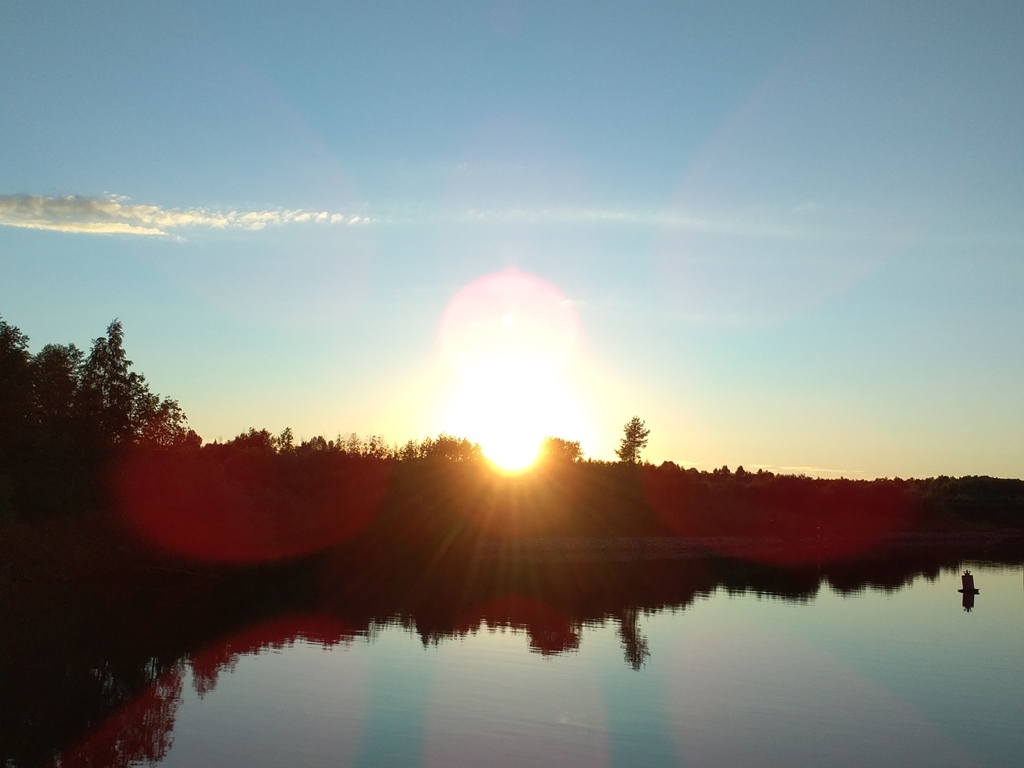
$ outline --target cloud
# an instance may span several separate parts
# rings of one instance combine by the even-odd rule
[[[670,209],[628,209],[565,207],[541,208],[521,208],[512,207],[500,209],[470,209],[445,217],[450,221],[466,224],[525,225],[598,225],[631,226],[669,230],[714,232],[788,238],[802,236],[804,232],[775,218],[746,214],[715,218],[696,215]]]
[[[699,231],[789,238],[808,233],[782,225],[776,219],[741,215],[723,218],[708,218],[669,209],[628,209],[572,207],[515,207],[491,209],[473,209],[430,215],[369,216],[327,211],[309,211],[300,209],[224,210],[201,208],[170,208],[134,203],[127,197],[112,195],[100,197],[76,196],[51,197],[34,195],[0,195],[0,226],[85,234],[125,234],[141,236],[169,236],[178,240],[189,228],[258,230],[289,224],[336,225],[360,225],[372,223],[382,225],[412,226],[442,222],[458,225],[478,225],[516,226],[529,225],[640,227],[664,230]]]
[[[127,197],[111,196],[98,198],[79,196],[51,197],[28,195],[0,196],[0,226],[85,234],[127,234],[143,236],[167,236],[174,230],[191,227],[218,229],[234,228],[256,231],[272,226],[301,223],[358,225],[371,222],[370,217],[323,211],[306,211],[299,209],[277,209],[250,211],[223,211],[201,208],[178,209],[132,203]]]
[[[822,208],[821,204],[816,201],[810,200],[795,206],[791,211],[795,214],[800,214],[813,212],[821,209]]]
[[[541,223],[571,224],[604,223],[635,225],[673,226],[691,229],[709,229],[722,226],[716,223],[696,217],[659,211],[627,210],[584,208],[573,208],[511,208],[495,210],[479,209],[471,209],[454,217],[456,221],[472,223],[483,222],[506,224]]]

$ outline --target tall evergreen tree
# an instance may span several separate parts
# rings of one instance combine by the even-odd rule
[[[623,463],[636,464],[640,462],[640,452],[647,446],[650,430],[646,428],[645,423],[639,417],[635,416],[624,426],[624,434],[616,453]]]

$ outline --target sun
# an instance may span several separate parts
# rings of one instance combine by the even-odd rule
[[[481,447],[486,457],[496,469],[505,474],[519,474],[528,470],[535,464],[540,452],[542,440],[537,440],[533,435],[498,435],[481,443]]]
[[[543,439],[552,432],[552,427],[559,422],[554,403],[566,400],[564,390],[556,380],[532,362],[515,356],[483,366],[465,376],[450,408],[450,420],[453,430],[479,443],[486,457],[499,470],[506,473],[519,473],[533,465],[538,457]]]
[[[580,413],[567,376],[580,332],[571,304],[551,285],[535,277],[517,272],[504,272],[480,279],[458,293],[447,307],[439,333],[439,347],[454,376],[451,398],[444,421],[447,429],[479,443],[487,459],[502,473],[520,473],[535,464],[545,437],[579,433]]]

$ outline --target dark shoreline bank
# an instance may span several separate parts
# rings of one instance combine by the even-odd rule
[[[1009,529],[1001,531],[919,532],[902,532],[890,534],[881,539],[861,539],[855,536],[821,538],[785,539],[779,536],[757,537],[723,536],[653,536],[608,538],[586,537],[539,538],[518,540],[513,546],[517,551],[528,557],[555,560],[635,561],[688,559],[721,556],[762,559],[758,556],[787,550],[795,544],[803,550],[812,551],[817,547],[829,553],[832,545],[839,544],[846,551],[866,553],[931,550],[955,548],[997,555],[1019,550],[1024,554],[1024,529]],[[508,542],[491,542],[489,549],[498,551],[513,545]]]
[[[860,537],[853,535],[786,537],[777,535],[757,536],[686,536],[682,535],[481,537],[472,544],[473,558],[516,557],[532,561],[638,562],[683,560],[722,557],[774,563],[782,567],[913,552],[970,552],[972,560],[1024,556],[1024,528],[947,531],[897,531],[881,536]],[[366,541],[334,544],[308,554],[264,563],[224,563],[205,561],[162,550],[121,525],[113,516],[93,514],[79,517],[0,526],[0,602],[26,584],[82,581],[143,572],[160,572],[169,576],[215,578],[227,573],[280,572],[306,568],[325,559],[349,558],[355,563],[367,556]],[[809,555],[789,562],[774,555],[795,551]],[[422,548],[411,545],[393,551],[395,557],[411,554]],[[385,542],[376,542],[377,555],[386,555],[379,549]],[[447,557],[456,557],[461,550],[453,550]]]

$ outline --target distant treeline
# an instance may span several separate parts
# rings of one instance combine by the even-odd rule
[[[361,535],[377,543],[394,540],[455,548],[480,536],[633,536],[642,535],[779,537],[824,540],[852,536],[875,537],[903,531],[1024,528],[1024,481],[983,477],[863,480],[823,479],[721,468],[710,472],[681,468],[669,461],[660,465],[583,461],[578,442],[549,437],[535,470],[514,478],[494,473],[475,442],[446,434],[391,446],[380,436],[295,439],[289,428],[278,434],[252,428],[230,441],[203,445],[176,401],[153,394],[124,352],[122,325],[115,320],[86,354],[72,345],[48,345],[33,356],[23,333],[0,320],[0,520],[29,520],[103,509],[118,509],[140,531],[183,553],[228,560],[261,560],[304,553]]]
[[[267,562],[352,544],[359,557],[374,551],[426,569],[441,557],[465,564],[492,548],[527,539],[662,537],[747,539],[745,556],[786,563],[829,561],[854,556],[904,533],[1024,530],[1024,482],[983,477],[863,480],[823,479],[721,468],[708,473],[676,466],[580,461],[559,450],[548,452],[531,472],[509,477],[493,471],[470,442],[444,435],[407,446],[404,454],[385,448],[379,439],[329,441],[318,438],[299,444],[252,429],[231,442],[181,450],[150,448],[134,452],[120,467],[116,485],[116,509],[146,538],[185,556],[225,562]]]

